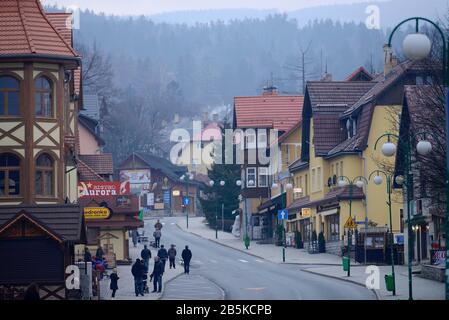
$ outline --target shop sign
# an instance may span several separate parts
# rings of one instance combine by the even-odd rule
[[[111,211],[107,208],[103,207],[99,207],[95,208],[96,207],[87,207],[89,208],[84,208],[84,215],[85,219],[90,220],[102,220],[107,219],[111,216]]]
[[[116,206],[119,207],[127,207],[131,205],[131,200],[130,196],[126,196],[122,195],[116,198]]]
[[[78,187],[78,192],[79,198],[91,198],[108,196],[129,195],[130,193],[130,184],[127,182],[119,183],[121,182],[79,182]]]
[[[310,217],[311,215],[311,208],[302,208],[301,211],[302,216],[305,217]]]
[[[446,254],[445,250],[431,250],[431,264],[434,265],[443,265],[445,264]]]

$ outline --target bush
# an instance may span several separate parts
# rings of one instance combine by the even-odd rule
[[[301,232],[297,231],[295,233],[295,240],[296,248],[301,249],[305,248],[304,247],[304,244],[302,240],[302,236]]]
[[[276,228],[276,245],[278,246],[282,246],[284,243],[284,229],[282,224],[278,224]]]
[[[319,253],[325,253],[326,249],[325,242],[324,233],[322,232],[319,233],[318,241]]]

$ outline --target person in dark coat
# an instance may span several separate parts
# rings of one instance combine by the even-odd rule
[[[160,221],[161,220],[157,220],[156,225],[155,223],[154,227],[156,230],[161,230],[163,226]]]
[[[136,261],[132,267],[131,272],[134,278],[135,286],[135,290],[136,298],[139,294],[143,296],[144,296],[143,279],[145,267],[144,266],[140,259],[136,259]]]
[[[165,272],[165,265],[168,258],[168,253],[164,246],[165,245],[161,245],[161,247],[158,252],[158,256],[160,259],[163,265],[163,269]]]
[[[151,256],[151,252],[147,247],[147,245],[144,245],[144,249],[141,252],[141,257],[143,260],[146,268],[148,269],[149,267],[149,259],[150,259],[152,255]]]
[[[159,294],[162,290],[162,277],[164,272],[164,268],[163,264],[161,260],[157,255],[154,259],[154,266],[153,271],[150,277],[153,282],[153,289],[152,293],[159,292]]]
[[[132,233],[132,238],[133,246],[136,247],[138,242],[139,234],[137,230],[133,230]]]
[[[102,247],[101,245],[99,246],[98,247],[96,251],[96,258],[99,260],[103,260],[103,258],[104,252]]]
[[[120,279],[117,273],[117,269],[114,269],[112,274],[110,276],[110,288],[112,291],[112,298],[115,298],[116,291],[118,290],[118,280]]]
[[[40,300],[39,289],[38,285],[36,283],[32,283],[26,290],[24,296],[24,300],[29,301],[35,301]]]
[[[84,257],[84,261],[85,263],[90,262],[92,262],[92,256],[88,247],[85,247]]]
[[[192,253],[188,246],[185,246],[185,248],[182,253],[182,257],[184,264],[184,273],[189,274],[190,264],[191,259],[192,257]]]
[[[173,266],[174,269],[176,269],[175,262],[176,257],[177,253],[176,249],[174,244],[173,243],[168,251],[168,255],[169,261],[170,270]]]
[[[155,244],[156,248],[159,248],[161,236],[161,231],[160,229],[156,229],[153,234],[153,236],[155,239]]]

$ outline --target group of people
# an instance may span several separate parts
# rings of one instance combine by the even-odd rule
[[[152,271],[150,275],[150,282],[153,282],[153,289],[152,293],[160,293],[162,290],[162,278],[164,273],[167,260],[169,261],[169,269],[176,269],[176,261],[177,251],[175,246],[173,243],[168,250],[162,244],[154,259],[154,263]],[[136,297],[140,295],[144,296],[145,293],[149,293],[147,282],[149,270],[149,261],[152,257],[151,250],[145,245],[141,252],[141,258],[137,258],[132,267],[131,272],[134,278],[135,290]],[[189,274],[189,270],[192,253],[188,246],[186,246],[182,253],[182,256],[184,268],[184,273]]]
[[[103,278],[105,272],[108,268],[108,264],[107,260],[104,256],[104,252],[102,246],[98,246],[95,256],[92,256],[88,247],[85,247],[84,258],[84,262],[91,262],[92,264],[92,269],[95,271],[99,271],[100,273],[100,279],[104,279]]]

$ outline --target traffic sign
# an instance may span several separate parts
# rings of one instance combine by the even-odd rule
[[[344,228],[355,229],[357,228],[357,225],[355,221],[352,217],[349,217],[344,226]]]
[[[183,204],[186,206],[190,205],[191,201],[189,197],[184,197],[183,200]]]
[[[288,220],[288,210],[284,209],[285,210],[279,210],[278,213],[278,220]]]

